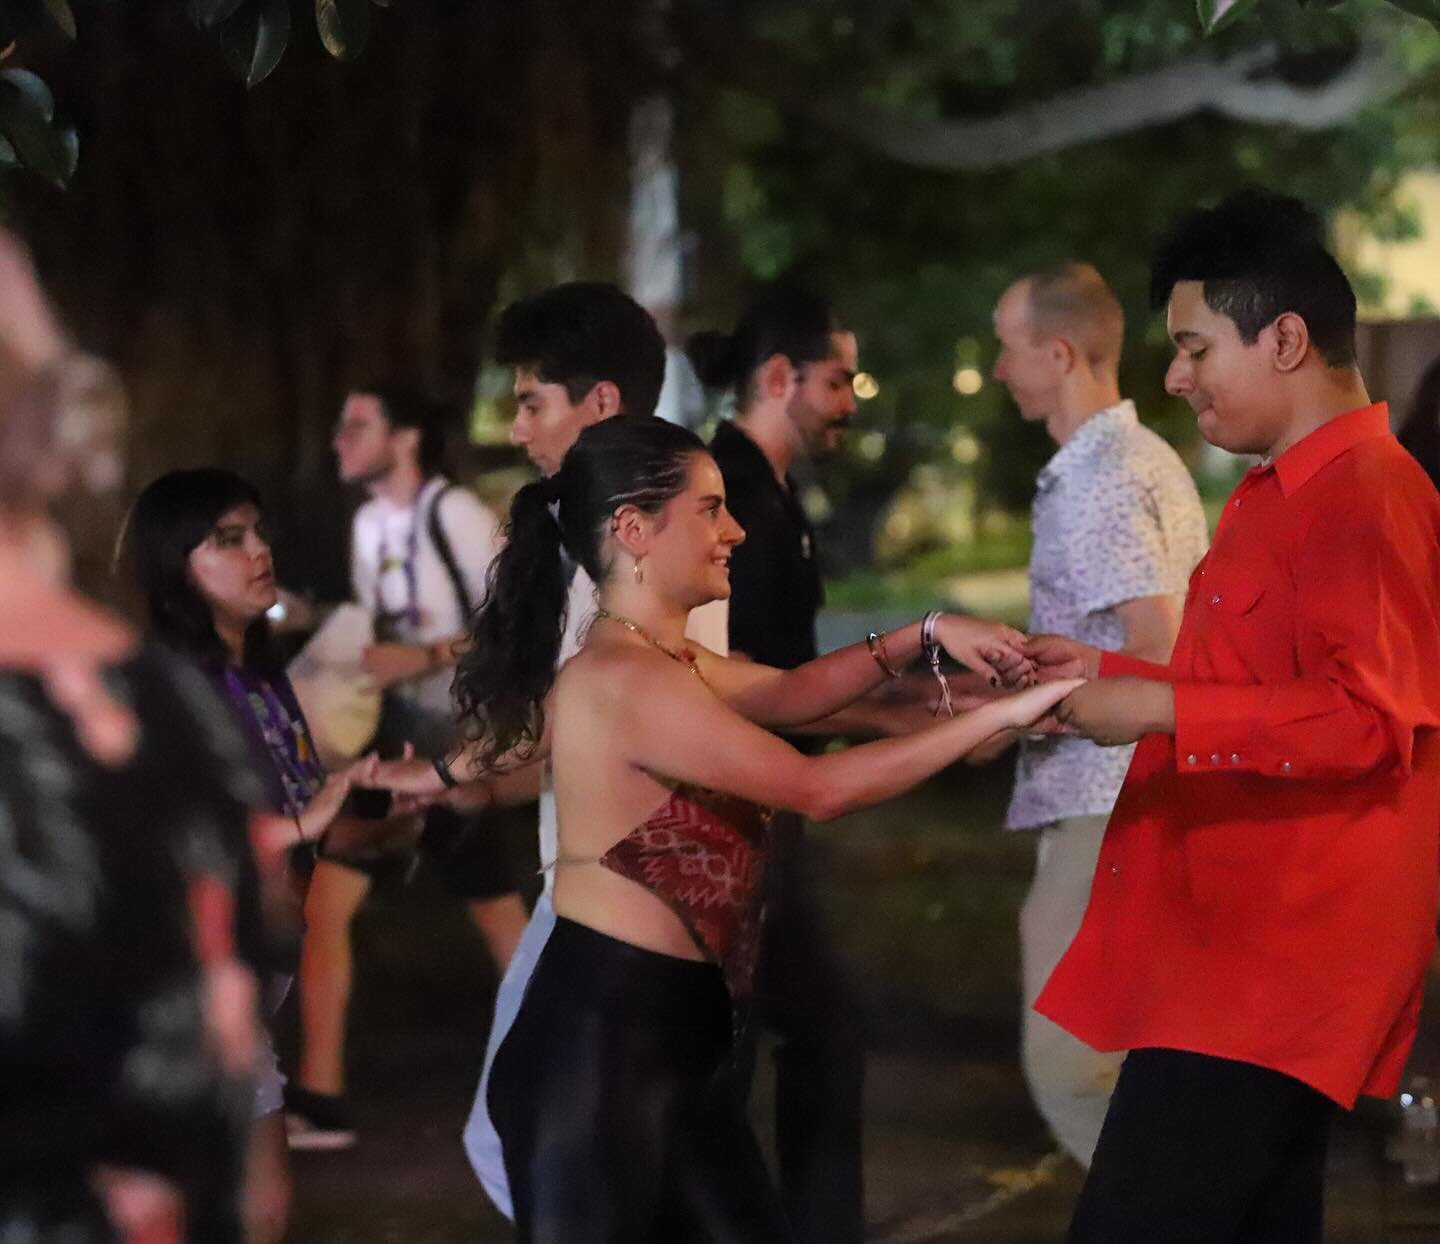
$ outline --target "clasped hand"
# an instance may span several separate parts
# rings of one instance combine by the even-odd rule
[[[984,678],[993,686],[1028,687],[1037,681],[1035,664],[1026,652],[1027,637],[1017,629],[1006,624],[958,614],[945,613],[935,623],[935,638],[954,660]]]

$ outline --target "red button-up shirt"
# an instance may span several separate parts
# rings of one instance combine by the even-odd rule
[[[1240,1060],[1289,1074],[1348,1107],[1362,1093],[1393,1093],[1415,1032],[1424,970],[1434,944],[1440,845],[1440,495],[1390,433],[1383,403],[1329,420],[1274,461],[1248,472],[1227,504],[1211,550],[1192,576],[1179,636],[1168,668],[1107,653],[1101,676],[1138,675],[1174,683],[1176,734],[1146,736],[1139,746],[1108,826],[1083,925],[1036,1003],[1037,1009],[1097,1049],[1168,1047]]]

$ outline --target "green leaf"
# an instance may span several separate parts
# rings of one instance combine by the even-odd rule
[[[69,39],[74,40],[77,35],[76,21],[69,0],[43,0],[44,7],[51,20]]]
[[[250,88],[258,85],[277,67],[287,47],[291,29],[291,16],[288,0],[251,0],[220,26],[220,39],[222,50],[235,71]]]
[[[203,29],[211,29],[235,14],[246,0],[189,0],[189,11],[192,22]]]
[[[61,131],[52,124],[53,106],[48,88],[25,70],[0,70],[0,133],[16,163],[62,189],[74,173],[78,156],[78,141],[73,131]]]
[[[370,23],[370,0],[315,0],[316,21],[321,40],[329,54],[340,60],[351,60],[362,51],[368,38]]]
[[[1393,5],[1408,13],[1425,19],[1440,28],[1440,0],[1390,0]]]
[[[1196,0],[1197,13],[1202,27],[1207,34],[1211,33],[1235,19],[1241,12],[1251,7],[1256,0]]]
[[[19,68],[0,70],[0,81],[7,83],[30,105],[31,109],[47,124],[54,119],[54,100],[52,92],[46,83],[33,72]]]

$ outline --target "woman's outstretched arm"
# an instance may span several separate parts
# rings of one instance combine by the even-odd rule
[[[1031,725],[1045,716],[1079,681],[1067,680],[1031,687],[904,737],[883,740],[816,757],[806,756],[730,708],[682,667],[658,654],[637,651],[612,660],[605,675],[612,699],[610,711],[629,763],[672,780],[691,783],[800,813],[814,820],[827,820],[898,795],[958,759],[1000,730]]]

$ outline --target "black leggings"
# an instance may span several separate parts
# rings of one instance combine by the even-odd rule
[[[793,1238],[728,1074],[732,1011],[718,968],[644,950],[561,917],[543,951],[514,1024],[496,1055],[489,1087],[489,1110],[501,1138],[520,1244],[788,1244]]]

